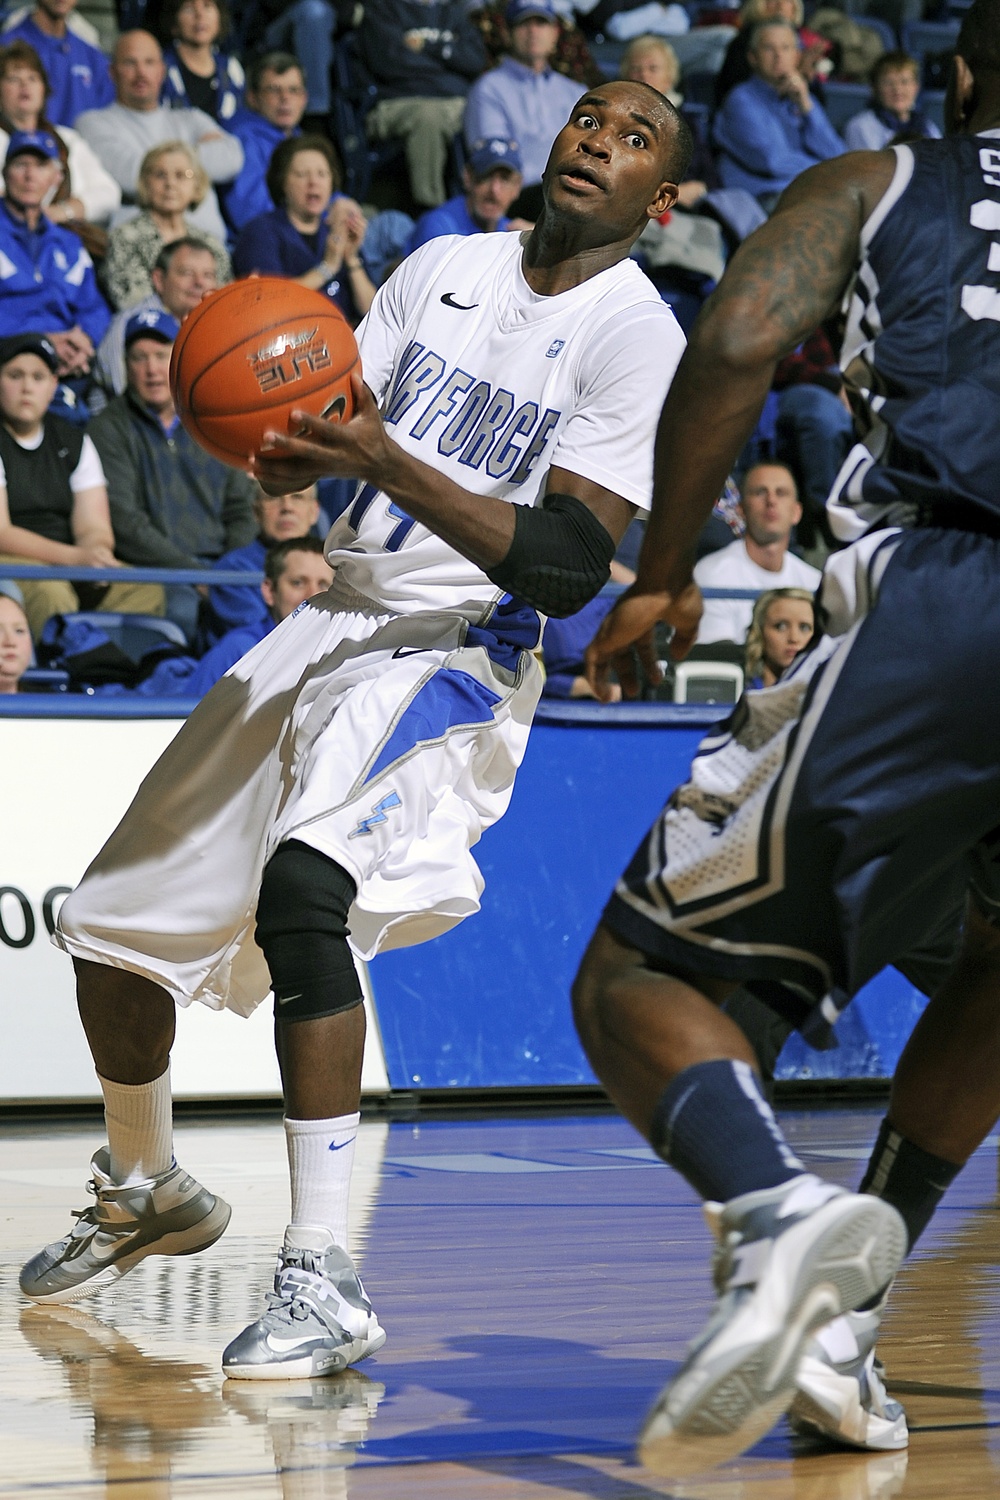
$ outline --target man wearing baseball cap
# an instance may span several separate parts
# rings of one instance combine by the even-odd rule
[[[507,217],[507,212],[522,190],[522,162],[516,141],[498,138],[474,142],[462,174],[464,192],[421,216],[406,242],[403,253],[407,254],[433,238],[449,234],[468,235],[528,227],[524,221],[513,221]]]
[[[511,50],[495,68],[478,79],[469,92],[464,127],[467,144],[500,137],[519,141],[525,187],[517,210],[526,218],[534,221],[541,207],[541,179],[551,145],[585,88],[552,69],[551,60],[558,42],[560,22],[552,0],[510,0],[505,13],[511,36]]]
[[[24,333],[0,341],[0,561],[61,566],[122,567],[116,556],[104,471],[92,439],[80,429],[48,411],[56,391],[59,357],[52,343],[41,334]],[[123,581],[108,585],[51,579],[22,581],[21,588],[28,621],[36,639],[50,615],[88,609],[163,614],[164,592],[156,585],[129,583],[123,569]]]
[[[206,568],[225,552],[247,545],[257,533],[251,504],[255,486],[247,476],[206,453],[182,427],[175,408],[169,380],[170,355],[180,326],[168,312],[149,307],[134,312],[125,325],[124,339],[127,386],[91,423],[89,429],[104,466],[119,557],[133,565],[179,568]],[[194,587],[168,587],[166,612],[193,641],[197,633],[200,597]]]
[[[11,134],[3,170],[6,195],[0,204],[0,339],[30,330],[46,337],[56,353],[58,375],[65,381],[76,381],[76,396],[82,393],[81,381],[88,374],[95,349],[110,320],[110,312],[99,291],[92,262],[78,237],[64,227],[51,223],[42,210],[59,181],[63,170],[57,141],[46,131],[15,131]]]

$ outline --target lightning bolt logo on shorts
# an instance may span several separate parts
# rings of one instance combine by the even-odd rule
[[[359,836],[371,834],[376,826],[386,823],[387,819],[386,813],[401,806],[401,800],[395,791],[391,791],[372,807],[372,811],[368,816],[360,821],[358,826],[347,836],[352,839]]]

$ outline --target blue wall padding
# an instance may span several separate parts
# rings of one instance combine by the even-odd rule
[[[477,845],[476,856],[486,880],[482,911],[448,934],[416,948],[394,951],[373,961],[371,975],[392,1088],[553,1086],[591,1083],[595,1080],[578,1044],[570,1016],[569,989],[577,964],[614,882],[668,794],[686,776],[691,754],[706,729],[682,723],[642,727],[607,718],[614,710],[575,713],[565,705],[565,722],[536,722],[507,816]],[[780,1061],[779,1077],[845,1078],[889,1076],[924,1000],[891,969],[864,989],[838,1025],[840,1048],[820,1055],[793,1036]],[[621,717],[630,721],[643,716],[626,710]]]

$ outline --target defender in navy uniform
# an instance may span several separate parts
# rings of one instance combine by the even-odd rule
[[[646,1420],[640,1450],[647,1463],[673,1476],[741,1452],[790,1405],[795,1419],[859,1448],[905,1447],[905,1414],[883,1392],[873,1360],[874,1331],[898,1250],[911,1248],[948,1185],[1000,1115],[1000,485],[1000,0],[976,0],[962,24],[948,98],[950,138],[846,156],[808,171],[787,189],[773,218],[741,248],[696,327],[660,419],[654,504],[635,584],[607,618],[589,652],[590,679],[600,693],[614,661],[628,690],[655,620],[671,624],[678,658],[695,638],[701,602],[692,578],[696,536],[760,410],[777,361],[849,298],[844,357],[864,441],[847,458],[831,500],[834,529],[854,544],[829,560],[820,592],[827,631],[774,687],[747,693],[729,722],[707,740],[616,888],[582,964],[574,994],[578,1026],[595,1070],[631,1121],[709,1202],[719,1233],[716,1313]],[[840,1196],[796,1161],[760,1091],[754,1047],[720,1007],[740,984],[815,1038],[879,969],[912,954],[960,901],[968,900],[961,951],[907,1043],[861,1191],[895,1217],[882,1228],[851,1222]]]

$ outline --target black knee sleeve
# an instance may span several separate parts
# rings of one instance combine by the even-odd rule
[[[363,1003],[361,986],[348,943],[347,914],[356,892],[354,880],[332,859],[302,843],[291,841],[281,844],[264,869],[256,917],[256,939],[265,956],[271,976],[277,1021],[286,1022],[316,1019],[345,1011]]]

